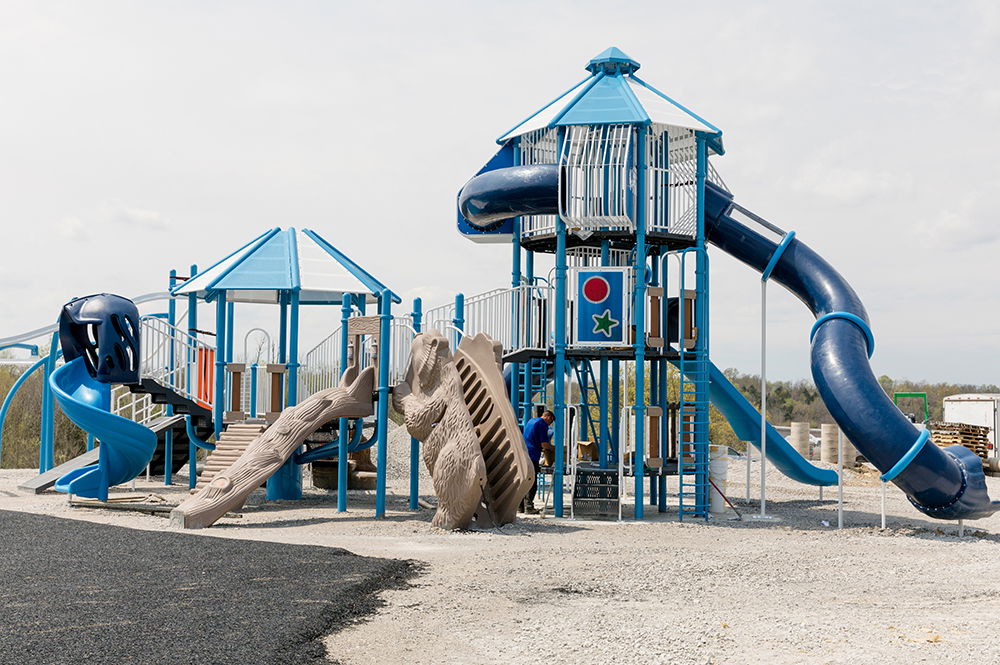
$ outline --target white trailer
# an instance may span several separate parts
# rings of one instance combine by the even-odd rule
[[[1000,425],[1000,394],[959,394],[945,397],[943,401],[943,420],[947,422],[955,422],[992,428],[988,435],[990,445],[990,456],[994,458],[997,454],[998,432]]]

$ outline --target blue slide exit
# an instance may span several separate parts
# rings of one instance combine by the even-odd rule
[[[810,335],[813,377],[821,397],[835,420],[857,449],[905,493],[916,508],[931,517],[949,519],[986,517],[1000,508],[1000,503],[989,500],[980,457],[962,446],[937,447],[900,412],[878,384],[868,362],[875,345],[866,310],[854,290],[832,266],[800,240],[791,238],[772,266],[779,246],[731,217],[732,194],[711,184],[706,185],[706,240],[759,272],[771,269],[770,277],[796,295],[817,318]],[[502,217],[558,213],[558,169],[552,165],[547,169],[535,167],[508,167],[485,172],[471,179],[459,194],[459,212],[472,226],[487,232]],[[734,429],[755,418],[737,403],[727,405]],[[720,380],[710,395],[717,406],[735,398]],[[769,459],[773,449],[768,438]],[[775,451],[785,450],[776,444]]]
[[[89,374],[83,357],[78,357],[55,370],[49,378],[51,388],[61,409],[72,422],[100,441],[98,463],[73,470],[60,478],[54,487],[58,491],[106,501],[109,487],[129,481],[141,473],[153,457],[157,442],[156,434],[145,426],[109,412],[111,385],[98,381]]]
[[[710,400],[727,420],[740,440],[747,441],[760,448],[760,435],[761,417],[759,412],[713,363],[709,363],[710,387]],[[810,463],[784,439],[768,422],[766,428],[767,445],[766,450],[768,460],[782,473],[792,479],[805,484],[824,486],[836,485],[838,481],[837,473],[833,470],[818,468]]]

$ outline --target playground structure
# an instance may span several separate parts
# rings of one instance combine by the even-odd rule
[[[189,486],[196,489],[198,448],[207,450],[211,479],[174,516],[184,526],[207,526],[266,479],[268,499],[294,500],[302,496],[302,464],[337,459],[339,511],[347,509],[348,455],[374,447],[376,451],[376,517],[385,515],[387,419],[391,392],[411,431],[409,508],[417,509],[420,441],[431,471],[442,453],[455,473],[470,474],[453,497],[444,498],[452,484],[433,475],[442,510],[436,523],[450,527],[509,521],[526,485],[522,445],[518,433],[539,405],[550,405],[555,414],[551,483],[554,515],[578,512],[621,513],[627,483],[631,485],[633,516],[642,520],[647,504],[682,518],[709,518],[709,404],[715,404],[741,439],[758,447],[769,462],[795,481],[822,487],[837,484],[837,472],[811,465],[776,431],[710,361],[709,244],[761,272],[763,290],[773,280],[795,293],[817,318],[810,333],[813,378],[831,414],[856,447],[925,514],[942,519],[976,518],[992,513],[979,457],[960,445],[940,450],[899,411],[878,385],[868,363],[875,345],[865,308],[847,281],[801,240],[735,202],[711,160],[724,154],[722,131],[637,77],[639,63],[612,47],[587,63],[588,76],[497,139],[501,149],[458,193],[458,231],[474,243],[508,243],[512,249],[511,285],[424,311],[418,298],[409,314],[392,314],[399,297],[314,230],[274,229],[261,234],[208,268],[182,277],[171,271],[169,291],[136,298],[134,304],[167,301],[168,311],[137,316],[120,338],[136,340],[129,375],[101,375],[99,358],[66,343],[83,335],[99,348],[111,317],[79,322],[75,333],[47,328],[0,340],[0,348],[23,347],[38,355],[37,339],[50,339],[49,355],[33,361],[0,408],[0,422],[23,380],[41,368],[45,376],[38,478],[25,485],[36,492],[54,483],[57,490],[106,499],[108,489],[149,469],[171,484],[174,469],[189,464]],[[457,415],[462,426],[434,433],[421,420],[429,394],[410,351],[438,338],[463,381],[461,397],[454,389],[445,412]],[[234,320],[239,302],[278,306],[277,354],[263,362],[234,362]],[[54,469],[52,397],[99,449]],[[340,327],[305,355],[299,349],[299,313],[303,305],[340,307]],[[509,405],[496,398],[500,383],[487,356],[503,362]],[[199,329],[199,302],[214,306],[215,332]],[[491,411],[472,384],[485,386]],[[85,310],[86,300],[71,302],[67,311]],[[670,475],[677,478],[672,500],[667,490]],[[68,362],[58,368],[60,340]],[[445,422],[438,404],[430,421]],[[498,429],[482,426],[495,415]],[[553,268],[537,275],[550,256]]]

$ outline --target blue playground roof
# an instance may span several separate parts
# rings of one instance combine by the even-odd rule
[[[713,152],[722,153],[722,131],[715,126],[636,76],[640,64],[616,47],[610,47],[589,61],[586,68],[591,74],[499,138],[498,143],[504,143],[510,139],[535,130],[570,125],[633,124],[647,124],[654,123],[684,128],[714,135],[710,145]]]
[[[228,300],[238,302],[277,303],[280,293],[298,291],[300,304],[339,304],[344,293],[364,295],[369,302],[374,302],[386,286],[313,230],[276,228],[266,231],[172,290],[173,295],[196,295],[202,298],[210,298],[214,292],[226,291]],[[400,298],[392,293],[393,302],[400,303]]]

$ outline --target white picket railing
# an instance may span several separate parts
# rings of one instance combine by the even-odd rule
[[[160,384],[193,401],[212,401],[202,399],[213,394],[213,385],[200,385],[205,378],[198,370],[199,358],[202,362],[214,363],[215,348],[178,327],[170,325],[166,320],[158,317],[142,317],[141,322],[142,346],[141,370],[143,378],[152,378]]]
[[[138,394],[130,392],[126,385],[114,385],[111,391],[111,412],[122,417],[127,418],[143,425],[147,425],[166,414],[165,405],[153,403],[151,395],[144,393]]]
[[[338,385],[342,372],[340,360],[341,356],[341,328],[339,327],[307,353],[299,369],[299,400],[303,399],[316,392]],[[400,315],[393,317],[390,323],[389,356],[389,381],[391,386],[403,381],[409,361],[411,343],[414,338],[411,315]],[[375,336],[366,336],[362,343],[361,356],[361,367],[368,367],[377,361],[377,349],[374,342]]]
[[[516,287],[497,289],[465,298],[461,335],[473,336],[481,332],[500,342],[505,353],[529,349],[545,350],[552,344],[552,309],[553,289],[547,285],[524,285]],[[436,329],[448,338],[454,350],[460,340],[454,324],[455,314],[454,302],[426,311],[424,330]]]

